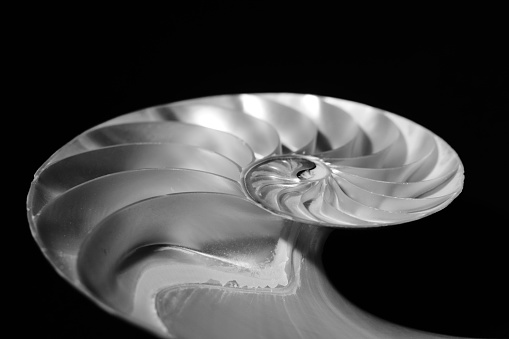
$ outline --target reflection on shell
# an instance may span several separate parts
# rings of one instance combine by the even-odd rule
[[[454,150],[430,131],[400,116],[361,104],[340,99],[298,94],[281,93],[229,95],[194,99],[130,113],[108,121],[83,133],[57,151],[37,172],[28,196],[28,216],[32,232],[43,252],[61,275],[103,308],[162,337],[209,338],[328,338],[343,335],[358,338],[425,338],[438,336],[400,327],[372,317],[348,302],[332,288],[318,266],[320,250],[328,231],[335,227],[375,227],[416,220],[444,208],[460,193],[463,185],[463,166]]]

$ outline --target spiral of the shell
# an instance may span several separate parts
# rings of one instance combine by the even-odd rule
[[[403,117],[365,105],[340,99],[310,95],[281,93],[277,94],[245,94],[200,98],[147,109],[115,118],[83,133],[57,151],[37,172],[28,196],[28,216],[33,235],[47,257],[61,275],[104,308],[160,336],[197,338],[206,333],[207,337],[330,338],[342,333],[358,338],[429,337],[367,316],[355,317],[355,308],[333,290],[315,266],[306,263],[319,251],[324,229],[332,227],[371,227],[412,221],[442,209],[460,193],[463,183],[463,167],[455,151],[435,134]]]

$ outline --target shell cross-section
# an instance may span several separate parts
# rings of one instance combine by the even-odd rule
[[[322,236],[331,227],[373,227],[402,223],[418,219],[444,208],[461,192],[463,185],[463,166],[456,152],[442,139],[427,129],[401,116],[362,104],[336,98],[290,93],[266,93],[217,96],[193,99],[145,109],[117,117],[83,132],[54,153],[35,174],[27,199],[28,219],[32,233],[43,253],[60,275],[104,309],[162,337],[181,338],[330,338],[342,333],[355,338],[381,338],[372,330],[386,325],[366,316],[353,316],[348,304],[330,288],[323,273],[303,257],[319,261]],[[386,327],[379,333],[390,333],[391,338],[423,337],[410,332],[396,332]]]

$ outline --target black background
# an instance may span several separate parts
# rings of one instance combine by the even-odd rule
[[[124,17],[120,14],[79,19],[73,13],[64,18],[55,15],[27,21],[19,60],[24,74],[20,88],[23,96],[15,113],[22,121],[30,145],[22,151],[24,192],[18,202],[21,207],[34,173],[51,154],[82,131],[113,117],[142,108],[184,99],[217,94],[252,92],[296,92],[333,96],[369,104],[409,118],[441,136],[459,153],[465,167],[466,180],[463,193],[446,209],[420,221],[384,229],[355,231],[334,231],[324,248],[324,269],[339,291],[358,306],[378,316],[403,325],[445,334],[475,337],[509,337],[507,310],[507,257],[505,177],[506,129],[503,119],[508,114],[506,84],[508,78],[502,26],[490,13],[478,13],[471,17],[451,21],[451,15],[415,17],[413,12],[403,15],[366,17],[362,12],[333,13],[333,8],[321,8],[290,15],[254,6],[234,14],[220,9],[173,10],[156,17]],[[81,337],[151,337],[146,333],[105,313],[63,281],[45,260],[31,237],[26,219],[21,214],[17,223],[23,228],[21,266],[22,274],[15,284],[26,292],[17,297],[18,314],[31,314],[25,330],[56,338]]]

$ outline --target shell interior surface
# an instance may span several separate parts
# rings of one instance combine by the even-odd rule
[[[445,207],[461,192],[463,185],[463,166],[456,152],[442,139],[425,128],[401,116],[362,104],[335,98],[304,94],[267,93],[227,95],[193,99],[146,109],[118,117],[85,131],[58,150],[36,173],[27,200],[28,217],[32,233],[47,259],[64,278],[104,309],[161,337],[199,338],[205,335],[210,338],[330,338],[339,335],[358,338],[427,338],[441,336],[410,330],[375,318],[358,309],[336,292],[318,266],[321,247],[329,229],[377,227],[403,223],[422,218]]]

